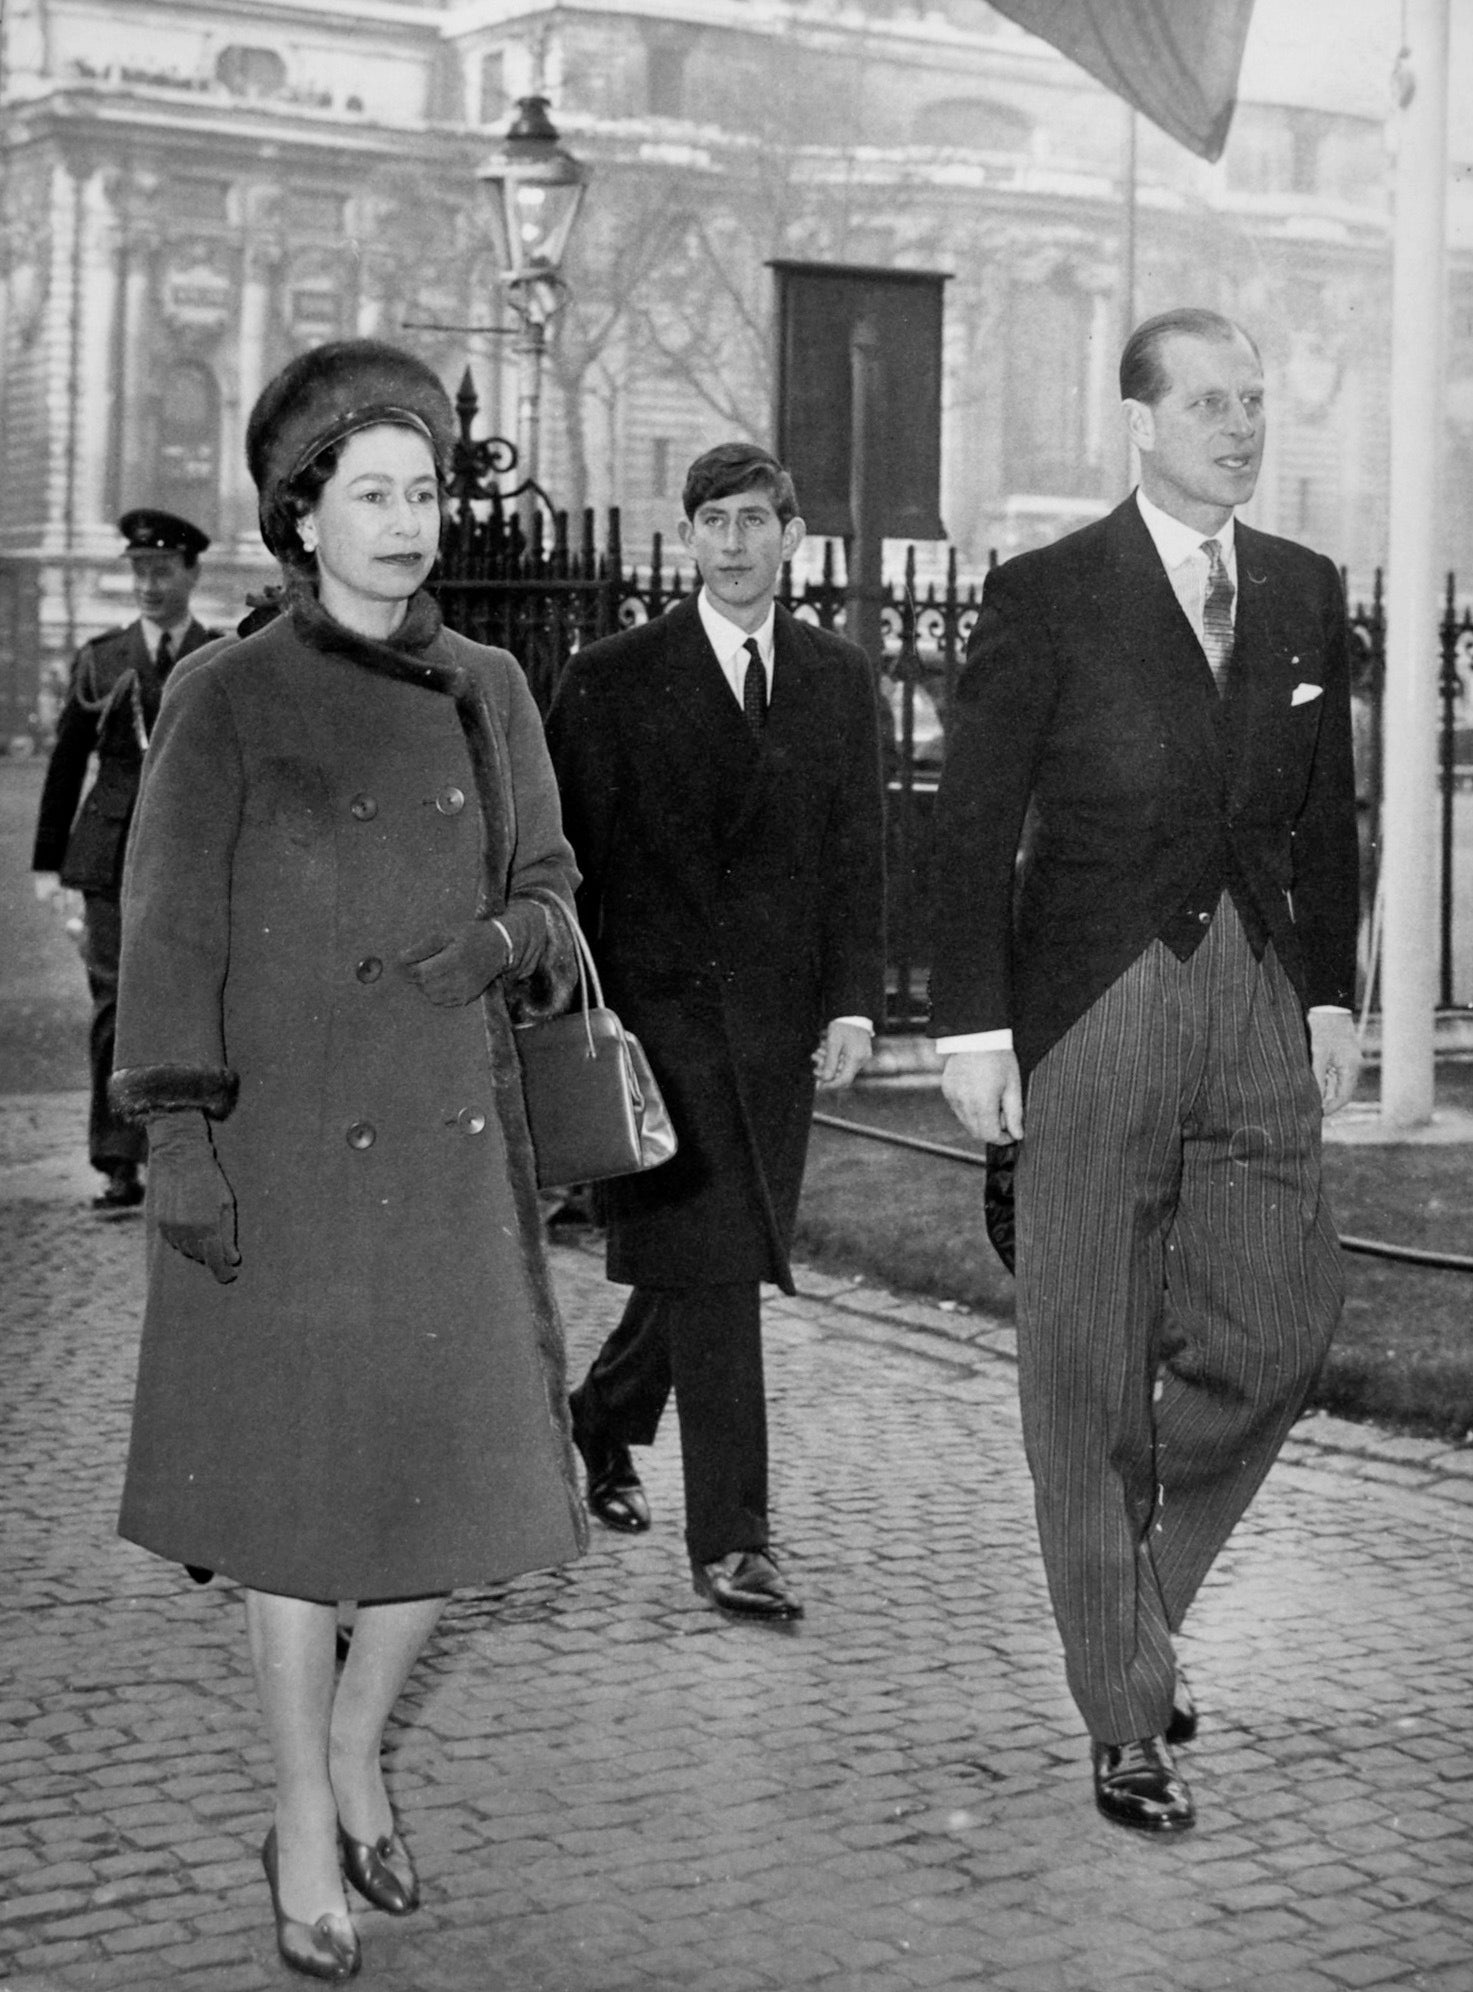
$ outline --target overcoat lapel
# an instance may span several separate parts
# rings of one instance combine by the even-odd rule
[[[735,840],[747,831],[766,802],[774,782],[790,770],[795,759],[812,751],[818,708],[816,680],[801,623],[779,606],[775,616],[773,680],[767,722],[740,810],[729,827],[728,840]]]
[[[181,659],[207,642],[212,640],[211,633],[207,628],[195,619],[191,619],[184,638],[181,643],[178,654]]]
[[[1234,649],[1229,674],[1228,703],[1235,792],[1241,792],[1251,783],[1261,744],[1275,750],[1274,733],[1289,710],[1293,674],[1286,655],[1288,646],[1275,637],[1275,570],[1271,549],[1260,536],[1240,524],[1237,530],[1238,595]]]
[[[651,795],[658,798],[660,817],[670,826],[669,847],[694,903],[704,915],[709,912],[710,887],[727,827],[744,807],[745,795],[760,756],[757,742],[732,694],[702,626],[695,596],[663,617],[661,647],[652,662],[641,711],[621,713],[619,723],[638,739],[637,764],[648,769]]]
[[[666,724],[664,745],[678,768],[689,771],[692,749],[710,766],[729,771],[735,779],[746,780],[758,756],[754,736],[733,696],[701,622],[697,597],[692,596],[665,617],[664,684],[657,690]]]

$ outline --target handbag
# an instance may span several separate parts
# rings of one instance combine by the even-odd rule
[[[670,1117],[642,1047],[604,1002],[596,964],[576,918],[559,902],[576,947],[579,975],[579,1005],[564,1015],[518,1025],[513,1033],[520,1057],[524,1099],[535,1158],[538,1187],[544,1189],[632,1174],[658,1167],[675,1155],[677,1143]]]

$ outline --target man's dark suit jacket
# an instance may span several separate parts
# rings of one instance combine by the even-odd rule
[[[642,1042],[670,1107],[680,1146],[671,1164],[609,1187],[609,1277],[643,1286],[687,1286],[766,1278],[792,1290],[788,1259],[814,1098],[811,1057],[825,1024],[843,1014],[881,1018],[883,998],[883,844],[877,701],[872,668],[856,646],[777,610],[772,695],[760,745],[726,683],[692,598],[648,624],[593,644],[570,661],[548,721],[548,736],[569,836],[584,878],[579,907],[613,1006]]]
[[[125,845],[141,776],[145,740],[157,714],[163,684],[150,660],[140,622],[108,631],[83,646],[76,659],[42,793],[32,864],[35,871],[58,872],[64,885],[87,892],[117,894],[120,889]],[[184,657],[218,634],[192,619],[177,656]],[[97,775],[79,814],[76,809],[93,751],[98,757]]]
[[[1009,1027],[1025,1073],[1166,927],[1217,862],[1257,952],[1270,940],[1304,1005],[1352,1003],[1358,899],[1346,622],[1339,576],[1328,558],[1237,524],[1237,632],[1225,698],[1218,698],[1205,657],[1132,496],[1113,513],[1047,548],[1019,556],[991,573],[948,721],[946,760],[937,808],[938,901],[933,950],[931,1032],[940,1036]]]

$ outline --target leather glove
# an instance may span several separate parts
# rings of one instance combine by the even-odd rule
[[[236,1207],[234,1195],[216,1157],[206,1116],[202,1112],[184,1111],[155,1117],[148,1122],[149,1211],[164,1241],[186,1257],[207,1267],[219,1284],[234,1282],[241,1259],[236,1242]]]
[[[548,933],[545,911],[537,900],[520,899],[510,902],[497,916],[470,920],[447,940],[431,943],[428,950],[405,958],[408,975],[432,1003],[446,1007],[464,1006],[479,997],[503,973],[518,981],[532,970],[547,945]]]

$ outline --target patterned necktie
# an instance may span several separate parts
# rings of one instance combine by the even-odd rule
[[[755,734],[760,736],[764,728],[767,714],[767,693],[766,674],[756,638],[748,638],[743,646],[749,659],[745,669],[742,691],[743,710],[749,725]]]
[[[1215,537],[1202,542],[1202,550],[1208,558],[1209,572],[1203,607],[1203,646],[1219,695],[1225,691],[1227,670],[1234,649],[1234,628],[1232,616],[1234,588],[1225,566],[1219,541]]]

